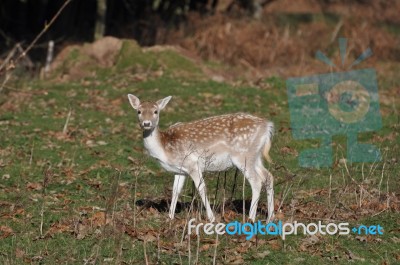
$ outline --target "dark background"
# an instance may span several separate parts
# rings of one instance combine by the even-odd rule
[[[187,13],[193,11],[205,14],[209,12],[206,7],[208,0],[197,1],[193,0],[189,1],[180,0],[174,1],[130,0],[106,0],[105,35],[123,38],[134,38],[142,45],[155,45],[157,28],[173,28],[185,21]],[[11,48],[17,43],[27,44],[33,40],[36,36],[53,17],[66,0],[0,0],[0,51],[4,52]],[[53,40],[57,43],[76,42],[93,42],[97,11],[97,0],[86,0],[82,1],[72,0],[55,22],[41,39],[33,52],[32,57],[46,47],[47,40]],[[210,1],[211,6],[218,1]]]

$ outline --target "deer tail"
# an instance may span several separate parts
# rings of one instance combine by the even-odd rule
[[[266,132],[267,136],[263,149],[262,154],[263,152],[263,156],[267,162],[272,163],[272,160],[269,154],[269,153],[271,146],[272,139],[274,132],[274,124],[271,122],[267,122],[267,127]]]

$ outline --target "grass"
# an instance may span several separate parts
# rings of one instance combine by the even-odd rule
[[[215,256],[217,264],[243,263],[248,264],[309,264],[344,263],[366,264],[377,263],[394,264],[399,261],[399,197],[400,185],[398,181],[399,161],[398,115],[392,105],[381,104],[383,128],[377,132],[363,134],[359,139],[375,143],[383,153],[383,161],[374,164],[346,163],[346,136],[334,136],[334,164],[332,168],[318,169],[307,169],[298,167],[297,156],[302,149],[318,146],[318,140],[298,141],[291,137],[288,107],[284,80],[277,77],[265,80],[257,86],[239,85],[209,81],[194,63],[171,51],[164,51],[159,57],[154,51],[148,56],[137,47],[123,47],[126,56],[109,71],[99,70],[97,75],[77,81],[62,82],[18,79],[13,86],[19,89],[5,89],[0,97],[0,102],[12,102],[14,107],[0,109],[0,190],[0,264],[36,263],[41,264],[142,264],[146,256],[150,264],[185,264],[190,263],[211,264]],[[183,237],[187,220],[200,214],[204,223],[204,210],[195,195],[193,211],[184,210],[171,222],[161,202],[170,199],[173,177],[159,167],[156,162],[144,154],[141,134],[136,122],[135,113],[128,104],[126,93],[133,93],[145,99],[157,99],[170,95],[174,97],[161,115],[161,129],[179,121],[188,121],[216,114],[243,111],[270,118],[275,122],[277,131],[272,150],[273,165],[266,165],[275,177],[275,197],[281,208],[280,219],[313,222],[317,220],[347,221],[351,226],[380,224],[386,231],[380,236],[353,235],[343,236],[317,236],[317,242],[310,242],[309,236],[290,236],[284,241],[278,237],[263,236],[247,241],[241,236],[216,236]],[[234,169],[227,173],[225,186],[223,174],[206,174],[206,180],[210,201],[218,208],[222,208],[222,202],[231,199],[242,201],[243,176],[239,175],[233,195]],[[223,219],[228,220],[242,220],[242,214],[227,203]],[[181,201],[192,202],[192,183],[187,180]],[[382,93],[392,93],[390,84],[400,80],[392,80],[379,88]],[[246,183],[244,199],[250,199],[251,191]],[[153,202],[153,207],[137,206],[147,200]],[[266,197],[263,193],[260,209],[265,211]],[[132,69],[129,58],[138,57]],[[261,212],[257,215],[263,220],[265,213]],[[162,74],[153,75],[162,69]],[[69,111],[71,115],[66,126]]]

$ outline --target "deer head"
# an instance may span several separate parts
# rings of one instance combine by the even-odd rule
[[[164,109],[167,104],[170,100],[171,96],[162,99],[155,102],[151,102],[147,101],[142,103],[140,102],[139,98],[131,94],[128,94],[128,98],[131,105],[137,112],[139,124],[143,131],[151,131],[158,126],[159,120],[159,114],[162,109]]]

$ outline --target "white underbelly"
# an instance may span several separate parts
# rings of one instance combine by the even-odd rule
[[[223,171],[228,169],[232,167],[233,165],[229,155],[226,153],[222,153],[224,154],[213,155],[204,159],[205,158],[200,159],[202,167],[202,171]]]
[[[158,161],[163,169],[169,172],[180,174],[188,174],[188,168],[193,168],[193,164],[197,164],[202,172],[219,171],[223,171],[233,167],[233,164],[229,154],[227,153],[222,153],[218,154],[214,154],[205,156],[204,155],[198,156],[198,154],[193,154],[189,155],[179,158],[169,160],[164,157],[155,157]]]

